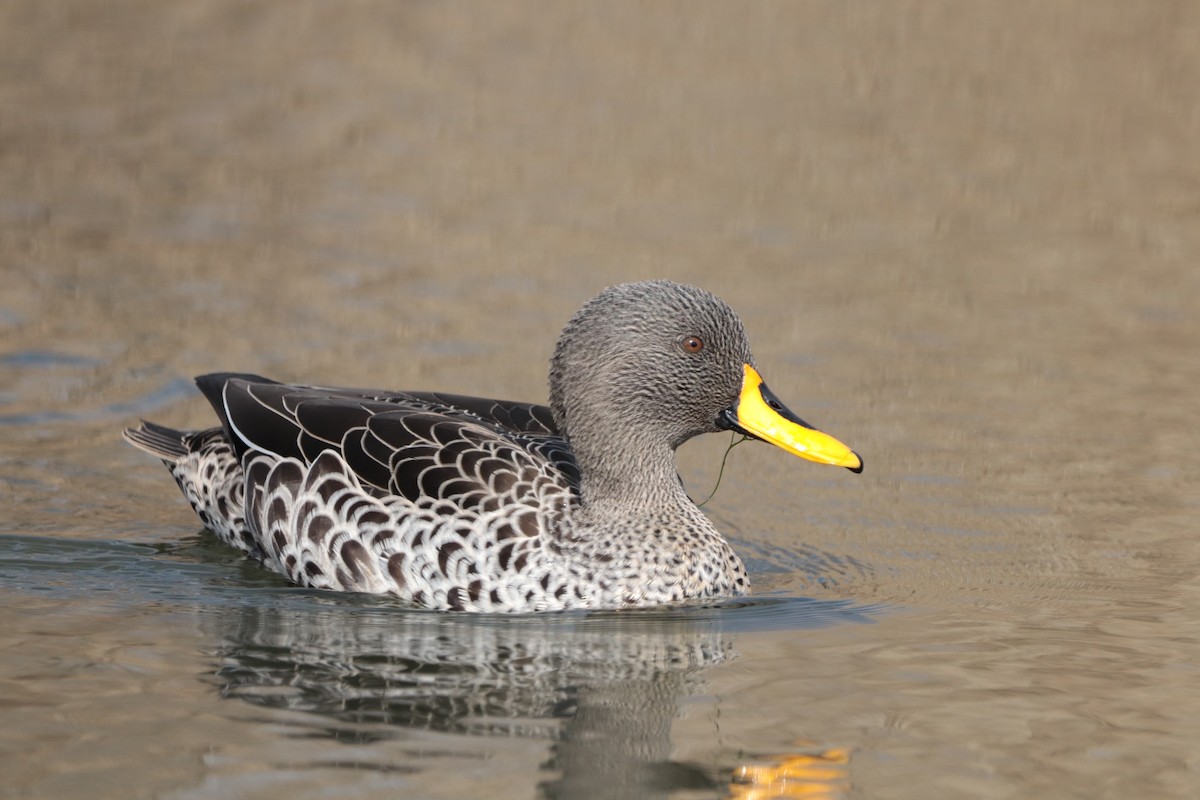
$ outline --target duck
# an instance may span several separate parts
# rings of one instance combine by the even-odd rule
[[[548,405],[433,392],[387,391],[282,383],[248,373],[212,373],[195,379],[221,423],[205,430],[183,431],[144,421],[122,433],[130,444],[161,459],[206,529],[297,585],[318,589],[392,595],[405,606],[444,611],[524,613],[573,609],[642,608],[717,601],[749,592],[745,564],[684,489],[676,467],[676,448],[697,435],[731,430],[810,461],[862,472],[863,459],[845,444],[801,420],[768,389],[756,366],[742,321],[727,303],[704,289],[660,279],[613,285],[583,305],[562,330],[550,361]]]

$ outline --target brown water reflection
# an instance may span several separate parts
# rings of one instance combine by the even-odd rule
[[[738,447],[710,513],[756,563],[759,590],[890,609],[867,624],[737,626],[721,634],[737,657],[699,665],[672,689],[675,707],[628,725],[629,741],[654,736],[653,762],[685,765],[672,796],[723,796],[740,765],[788,764],[787,756],[847,751],[851,797],[1188,797],[1200,794],[1197,554],[1200,268],[1200,13],[1193,3],[586,4],[121,3],[10,2],[0,7],[0,622],[0,753],[6,766],[2,797],[477,796],[583,795],[615,772],[572,784],[558,739],[391,726],[382,740],[338,743],[301,734],[289,710],[219,696],[232,621],[290,606],[290,591],[219,550],[148,550],[191,540],[193,522],[160,469],[118,443],[117,430],[139,415],[187,426],[208,418],[186,379],[213,369],[251,370],[283,379],[543,398],[545,364],[557,329],[581,301],[609,282],[658,276],[705,285],[742,312],[770,386],[805,418],[846,438],[871,464],[864,476],[826,474],[763,448]],[[689,444],[681,468],[695,495],[712,485],[724,441]],[[325,653],[318,614],[310,608],[291,627]],[[331,599],[335,617],[381,612]],[[593,679],[560,683],[562,691],[597,692]],[[473,647],[453,628],[444,645]],[[596,737],[615,746],[619,724]]]

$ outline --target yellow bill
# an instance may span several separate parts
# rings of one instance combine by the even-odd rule
[[[768,442],[798,456],[815,462],[844,467],[856,473],[862,472],[863,462],[857,453],[835,438],[815,429],[784,406],[768,388],[752,365],[745,364],[742,389],[736,402],[720,416],[719,423],[726,427]]]

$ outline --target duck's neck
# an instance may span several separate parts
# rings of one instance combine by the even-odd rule
[[[611,443],[595,457],[588,446],[576,447],[576,457],[581,471],[581,503],[583,508],[598,510],[602,507],[610,512],[620,510],[633,514],[655,512],[674,506],[695,507],[683,488],[678,474],[674,448],[665,443],[651,444],[635,439],[627,439],[617,443]]]

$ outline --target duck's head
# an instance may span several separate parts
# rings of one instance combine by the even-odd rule
[[[609,468],[619,468],[612,456],[635,457],[632,449],[667,447],[673,449],[698,434],[731,429],[771,443],[805,459],[862,471],[862,459],[845,445],[801,420],[777,399],[759,375],[740,319],[724,301],[705,290],[662,280],[610,286],[574,315],[563,330],[550,365],[550,401],[560,430],[567,436],[582,462],[592,453],[610,452]]]

